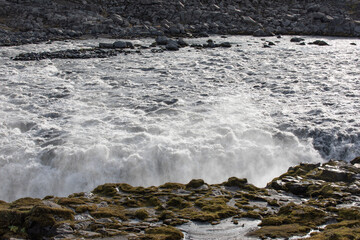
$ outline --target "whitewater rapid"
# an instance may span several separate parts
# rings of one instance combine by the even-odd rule
[[[229,41],[234,46],[229,49],[205,49],[183,48],[176,52],[153,53],[147,49],[141,50],[141,54],[131,54],[102,59],[70,60],[50,60],[19,62],[10,59],[23,52],[52,51],[96,46],[100,42],[113,42],[106,39],[59,42],[0,48],[0,199],[10,201],[26,196],[41,197],[48,195],[64,196],[76,192],[90,191],[98,185],[108,182],[124,182],[134,185],[151,186],[171,181],[185,183],[194,178],[202,178],[209,183],[219,183],[232,176],[245,177],[253,184],[263,186],[291,166],[300,162],[319,162],[332,158],[349,160],[360,155],[360,82],[360,43],[359,39],[325,38],[330,46],[322,47],[310,45],[302,46],[290,42],[290,37],[266,39],[277,43],[273,48],[263,48],[263,39],[247,36],[223,38],[213,37],[216,42]],[[153,40],[143,39],[132,42],[148,46]],[[204,42],[208,39],[189,39],[188,42]],[[320,38],[305,37],[307,43]]]

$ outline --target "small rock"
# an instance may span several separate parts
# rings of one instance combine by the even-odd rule
[[[326,46],[330,45],[326,42],[322,40],[317,40],[315,41],[307,44],[309,44],[321,46]]]
[[[355,43],[350,43],[350,45],[358,45]]]
[[[290,42],[300,42],[305,41],[305,39],[298,37],[294,37],[292,38],[291,38]]]
[[[112,48],[110,49],[114,48],[113,44],[111,43],[99,43],[99,48]]]
[[[126,47],[129,48],[133,49],[134,47],[133,43],[131,42],[126,42]]]
[[[200,37],[209,37],[209,36],[206,32],[202,32],[197,35]]]
[[[230,48],[231,46],[230,42],[224,42],[220,44],[221,47]]]

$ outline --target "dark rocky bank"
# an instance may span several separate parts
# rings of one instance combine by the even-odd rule
[[[135,187],[121,183],[110,183],[99,186],[91,192],[73,194],[67,197],[48,196],[42,199],[32,198],[23,198],[10,203],[0,201],[0,239],[85,239],[89,238],[140,239],[183,239],[184,232],[179,230],[183,224],[191,222],[201,222],[209,226],[220,224],[221,219],[230,219],[235,227],[244,228],[239,222],[258,218],[261,222],[257,228],[249,229],[245,236],[261,239],[270,238],[288,238],[292,236],[303,236],[314,230],[306,239],[360,239],[360,157],[354,159],[351,163],[333,160],[323,164],[309,164],[305,163],[289,168],[288,172],[273,180],[264,188],[259,188],[242,179],[232,177],[223,183],[210,185],[199,179],[191,180],[188,184],[166,183],[157,187]]]
[[[180,0],[173,1],[153,0],[12,0],[0,0],[0,46],[15,45],[53,40],[61,40],[73,38],[82,38],[102,36],[117,38],[153,37],[165,35],[172,36],[194,37],[207,36],[211,34],[251,34],[257,36],[265,36],[278,34],[345,36],[360,37],[360,0],[337,1],[333,0],[273,0],[269,1],[257,0]]]

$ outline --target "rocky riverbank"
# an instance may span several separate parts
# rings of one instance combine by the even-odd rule
[[[166,183],[157,187],[135,187],[122,183],[110,183],[99,186],[91,192],[73,194],[67,197],[48,196],[42,199],[30,198],[23,198],[10,203],[0,201],[0,239],[56,239],[105,238],[116,237],[116,239],[183,239],[184,235],[191,238],[199,234],[200,227],[190,227],[194,224],[201,224],[201,229],[212,229],[212,236],[205,235],[205,240],[217,235],[213,227],[217,226],[220,234],[229,238],[239,239],[250,238],[286,238],[306,235],[306,239],[358,239],[360,235],[360,181],[360,157],[350,162],[332,160],[323,164],[302,164],[290,168],[287,172],[271,181],[265,188],[259,188],[242,179],[232,177],[220,184],[209,185],[200,179],[191,180],[188,184]]]
[[[54,40],[103,36],[118,38],[154,37],[163,35],[192,37],[203,36],[210,34],[252,34],[256,36],[265,36],[277,34],[345,36],[360,37],[360,0],[337,1],[307,0],[284,1],[274,0],[270,1],[256,0],[206,0],[181,0],[177,1],[147,0],[58,0],[51,1],[41,0],[0,0],[0,46],[14,45]]]

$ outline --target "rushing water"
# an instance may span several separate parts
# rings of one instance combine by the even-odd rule
[[[100,40],[57,42],[50,45],[44,44],[0,48],[0,199],[8,201],[24,196],[43,197],[47,195],[67,195],[73,192],[90,191],[97,185],[109,182],[126,182],[133,185],[157,185],[168,181],[187,182],[193,178],[202,178],[209,183],[221,182],[232,176],[245,177],[258,186],[263,186],[290,166],[300,162],[318,162],[324,159],[335,158],[349,160],[360,154],[360,60],[360,43],[358,39],[326,38],[330,46],[322,47],[310,45],[300,46],[290,42],[288,37],[267,39],[278,42],[271,48],[262,48],[262,39],[250,37],[231,37],[227,39],[213,38],[216,42],[229,41],[234,45],[229,49],[216,49],[198,50],[191,48],[184,48],[177,52],[153,53],[149,50],[142,50],[142,54],[132,54],[103,59],[71,60],[48,60],[24,62],[11,61],[11,57],[25,51],[44,51],[95,46]],[[150,44],[150,39],[136,41],[142,44]],[[203,42],[207,39],[195,39],[188,41]],[[306,37],[307,43],[318,38]]]

